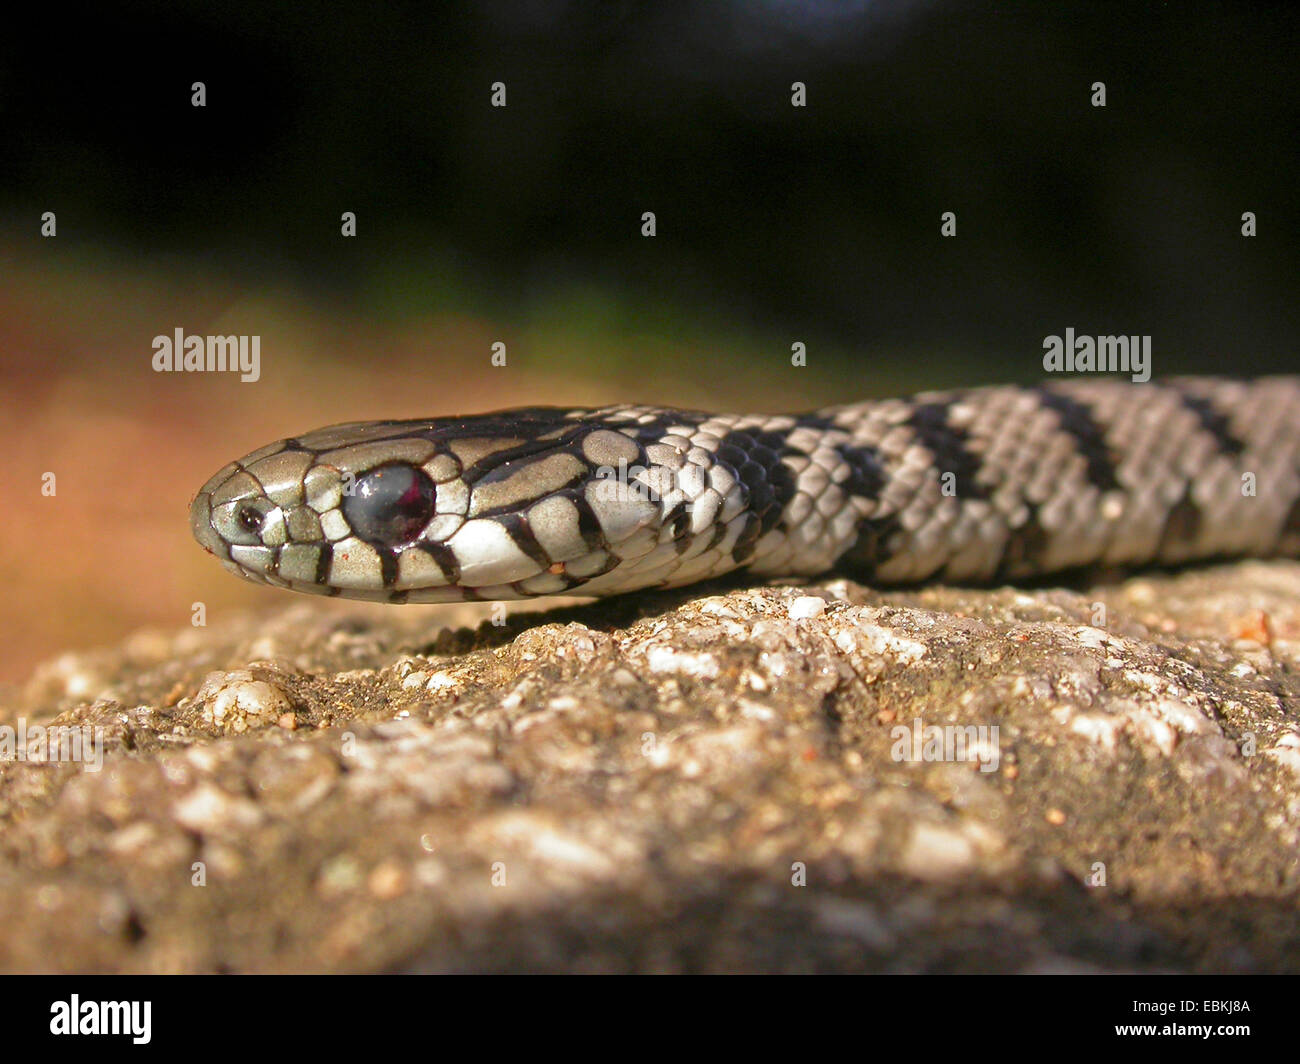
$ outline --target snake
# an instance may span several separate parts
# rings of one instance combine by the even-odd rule
[[[1172,566],[1218,558],[1300,555],[1300,376],[1248,378],[1188,377],[1143,381],[1088,377],[927,392],[900,399],[873,399],[800,414],[719,414],[646,405],[615,405],[594,409],[528,407],[476,415],[346,423],[279,440],[223,467],[199,490],[190,507],[191,528],[199,543],[239,576],[293,591],[396,603],[528,599],[557,593],[596,597],[693,584],[745,569],[760,581],[809,578],[836,570],[876,584],[1015,582],[1079,569]]]

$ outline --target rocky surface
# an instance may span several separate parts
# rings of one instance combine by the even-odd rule
[[[1254,562],[1068,588],[878,592],[841,579],[804,586],[689,589],[487,619],[488,609],[395,609],[363,619],[320,614],[312,600],[279,599],[277,611],[173,633],[141,632],[111,651],[65,656],[45,666],[0,711],[0,968],[9,971],[703,970],[708,971],[1275,971],[1300,969],[1300,565]],[[103,765],[33,758],[69,755],[69,732],[39,733],[46,725],[101,729]]]

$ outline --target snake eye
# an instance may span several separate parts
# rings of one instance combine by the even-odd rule
[[[395,547],[411,543],[436,514],[436,491],[433,483],[423,471],[407,465],[394,464],[377,467],[357,477],[350,494],[345,493],[342,503],[342,512],[349,526],[360,539],[379,546]]]

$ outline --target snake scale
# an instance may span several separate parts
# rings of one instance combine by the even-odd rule
[[[225,467],[204,485],[191,506],[191,526],[200,544],[241,576],[296,591],[395,602],[521,599],[560,593],[597,596],[704,581],[743,568],[760,578],[812,576],[837,567],[874,583],[901,584],[932,579],[968,583],[1024,579],[1090,565],[1129,567],[1222,557],[1300,554],[1300,376],[1255,379],[1185,378],[1139,384],[1094,378],[938,392],[838,406],[803,415],[731,415],[632,405],[589,410],[526,408],[475,416],[344,424],[270,444]]]

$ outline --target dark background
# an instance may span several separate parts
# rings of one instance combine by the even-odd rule
[[[0,74],[0,116],[9,150],[0,174],[0,210],[22,224],[57,199],[66,236],[152,255],[208,256],[250,275],[286,277],[338,305],[393,314],[466,303],[507,318],[536,312],[558,285],[611,289],[639,314],[714,318],[830,344],[838,357],[861,351],[939,352],[977,376],[1033,373],[1045,333],[1152,333],[1157,370],[1247,372],[1291,365],[1297,329],[1298,14],[1296,5],[843,3],[718,0],[584,4],[531,0],[520,3],[313,5],[121,4],[69,14],[51,36],[9,41],[16,54]],[[337,221],[343,209],[358,212],[359,238],[342,242]],[[641,211],[658,213],[658,238],[639,237]],[[958,238],[939,237],[940,213],[957,212]],[[489,107],[491,82],[507,83],[508,108]],[[189,106],[192,81],[207,82],[207,109]],[[807,83],[808,107],[790,107],[790,83]],[[1254,210],[1260,235],[1243,239],[1240,215]],[[1107,107],[1090,106],[1092,82],[1107,83]]]
[[[654,402],[722,409],[789,410],[923,388],[1040,378],[1047,334],[1151,334],[1155,374],[1289,372],[1296,363],[1300,5],[876,2],[429,3],[402,5],[202,4],[182,1],[10,12],[0,35],[0,416],[4,431],[0,534],[0,678],[22,679],[40,659],[121,637],[142,625],[185,626],[195,600],[222,609],[284,605],[282,593],[232,580],[190,541],[188,499],[218,467],[266,442],[335,421],[473,412],[512,405]],[[262,380],[151,371],[151,337],[176,330],[261,337]],[[808,368],[790,366],[792,342],[807,344]],[[342,212],[357,213],[358,236],[339,235]],[[791,82],[807,84],[807,107],[791,107]],[[658,236],[640,236],[642,212],[656,212]],[[58,236],[40,236],[43,211],[56,212]],[[495,81],[507,84],[508,107],[489,106]],[[944,211],[957,213],[957,237],[939,235]],[[488,362],[495,341],[509,347],[506,369]],[[207,107],[191,107],[192,82],[206,83]],[[1258,236],[1241,236],[1242,212],[1256,213]],[[1106,83],[1107,107],[1090,105],[1095,81]],[[57,496],[39,491],[48,472],[58,474]]]

